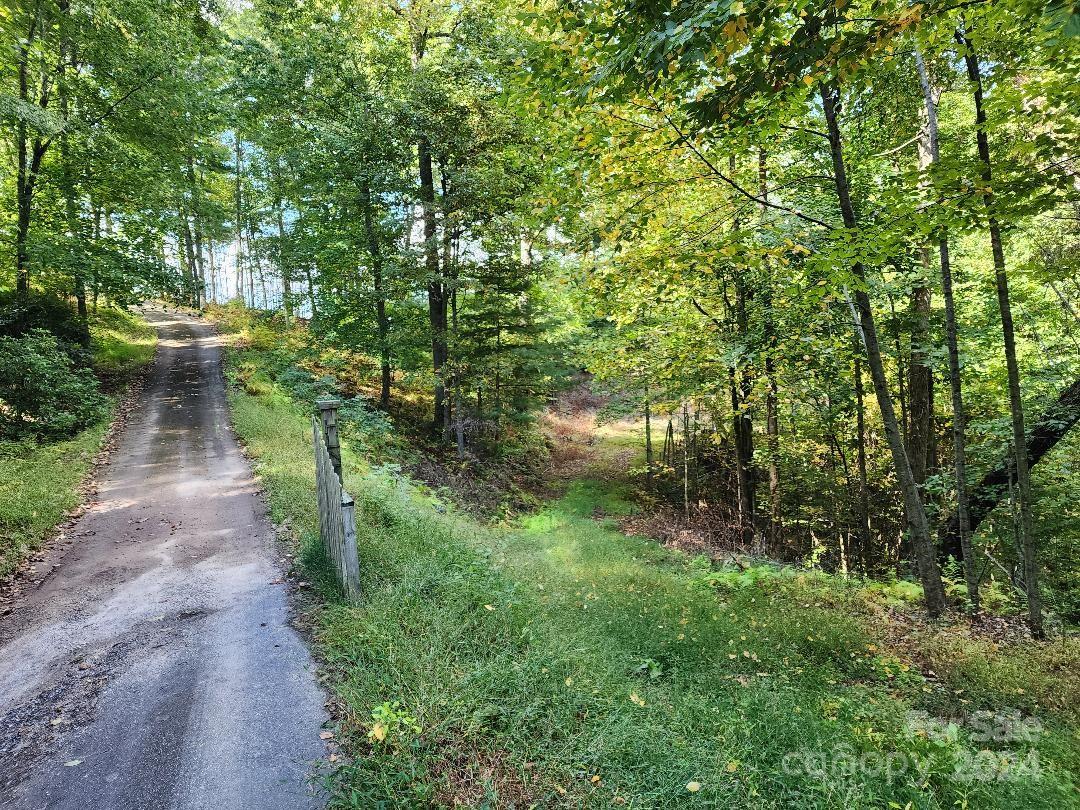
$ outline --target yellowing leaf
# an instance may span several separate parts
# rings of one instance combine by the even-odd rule
[[[387,735],[387,728],[381,723],[376,723],[369,733],[369,737],[374,740],[380,742],[384,741]]]
[[[686,790],[690,792],[695,793],[699,791],[702,787],[700,782],[695,781],[691,781],[686,784]]]
[[[738,770],[740,763],[737,761],[729,761],[726,767],[726,771],[730,773],[734,773]]]
[[[646,702],[643,698],[639,697],[635,691],[630,694],[630,700],[635,704],[642,707],[646,706]]]

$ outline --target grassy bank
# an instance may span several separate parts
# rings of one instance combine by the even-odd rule
[[[327,587],[316,620],[316,645],[339,705],[341,756],[328,766],[334,807],[414,806],[841,807],[1062,807],[1076,804],[1078,653],[1075,643],[1002,645],[957,626],[925,627],[888,591],[794,569],[716,570],[708,563],[623,534],[593,514],[617,515],[625,505],[599,481],[572,482],[565,496],[509,526],[484,526],[448,508],[390,468],[372,468],[345,443],[345,482],[361,504],[362,606],[343,605]],[[295,530],[311,580],[319,582],[309,425],[302,407],[275,379],[282,369],[260,369],[258,353],[236,349],[229,357],[235,427],[250,449],[268,491],[273,517]]]
[[[0,442],[0,579],[10,574],[24,557],[38,547],[47,535],[80,500],[80,487],[101,447],[115,413],[115,397],[119,395],[126,381],[152,358],[156,345],[156,333],[144,320],[128,312],[115,309],[102,309],[92,317],[91,328],[95,370],[115,396],[107,417],[65,441],[42,443],[32,441]]]

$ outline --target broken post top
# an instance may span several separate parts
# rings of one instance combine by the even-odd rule
[[[339,409],[342,403],[341,400],[328,395],[324,395],[316,400],[316,405],[321,411],[334,410]]]

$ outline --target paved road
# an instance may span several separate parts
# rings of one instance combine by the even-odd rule
[[[139,405],[102,477],[94,504],[69,530],[67,537],[37,568],[51,573],[15,600],[14,610],[0,621],[0,807],[99,810],[311,808],[322,805],[307,781],[313,762],[326,754],[318,736],[326,714],[307,648],[289,624],[290,609],[278,566],[275,542],[251,473],[228,426],[218,344],[211,330],[196,319],[152,310],[147,316],[159,331],[159,352]]]

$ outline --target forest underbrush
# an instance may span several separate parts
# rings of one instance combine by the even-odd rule
[[[335,707],[337,750],[326,764],[324,778],[333,806],[542,806],[1065,807],[1077,802],[1080,646],[1070,637],[1035,643],[1021,634],[987,633],[956,615],[934,624],[921,617],[907,588],[768,563],[729,566],[621,532],[618,521],[635,508],[624,490],[601,477],[566,475],[560,494],[530,512],[496,523],[477,519],[381,456],[380,448],[407,440],[368,409],[345,431],[344,482],[361,505],[360,542],[363,601],[349,605],[338,598],[319,558],[309,431],[310,392],[284,386],[288,370],[267,363],[276,356],[246,335],[232,345],[227,362],[234,421],[266,489],[273,517],[298,545],[293,584],[310,583],[318,595],[308,618]]]

